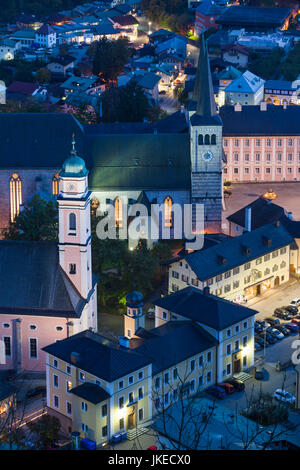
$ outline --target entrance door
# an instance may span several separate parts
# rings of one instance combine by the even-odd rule
[[[261,286],[259,283],[256,287],[256,294],[258,297],[261,293]]]
[[[134,412],[128,415],[128,429],[136,427],[136,413],[134,410]]]
[[[233,373],[239,373],[241,370],[241,359],[237,359],[239,360],[235,360],[233,363]]]
[[[280,281],[278,276],[277,276],[274,281],[274,287],[280,286],[279,285]]]

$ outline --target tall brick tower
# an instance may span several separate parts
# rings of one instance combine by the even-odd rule
[[[216,233],[221,231],[223,190],[222,186],[222,121],[216,109],[210,68],[207,48],[202,35],[201,41],[199,57],[193,97],[194,104],[196,109],[190,115],[190,143],[191,165],[191,191],[192,203],[204,204],[204,227],[206,233]],[[193,218],[195,218],[196,211],[194,209]]]

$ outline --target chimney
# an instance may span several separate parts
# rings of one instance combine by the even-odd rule
[[[291,221],[292,219],[293,221],[292,212],[288,212],[288,217]]]
[[[267,103],[263,101],[260,103],[260,111],[267,111]]]
[[[78,364],[78,362],[80,358],[80,354],[76,352],[71,352],[70,358],[70,362],[73,364]]]
[[[245,231],[250,232],[251,232],[251,222],[252,212],[251,207],[246,207],[245,210]]]
[[[237,112],[241,112],[242,110],[242,105],[240,103],[236,103],[234,106],[234,111]]]
[[[205,295],[209,295],[210,294],[210,290],[209,286],[205,286],[203,290],[203,294]]]
[[[125,348],[129,349],[129,338],[128,338],[124,336],[120,336],[119,341],[120,346]]]

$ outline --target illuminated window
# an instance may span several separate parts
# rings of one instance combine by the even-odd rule
[[[58,196],[60,192],[60,180],[59,175],[60,174],[56,173],[53,178],[52,181],[52,193],[54,196]]]
[[[18,174],[14,173],[11,178],[10,181],[10,219],[12,223],[15,219],[15,217],[19,214],[20,208],[21,203],[22,205],[22,183],[20,178]]]
[[[118,196],[115,200],[115,219],[116,227],[122,227],[123,225],[123,211],[122,202],[120,198]]]
[[[164,226],[167,227],[172,227],[172,200],[169,196],[165,198],[164,205]]]

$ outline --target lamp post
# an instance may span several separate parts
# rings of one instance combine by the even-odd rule
[[[151,33],[151,26],[152,22],[150,21],[149,20],[148,25],[149,27],[148,32],[149,36]]]

